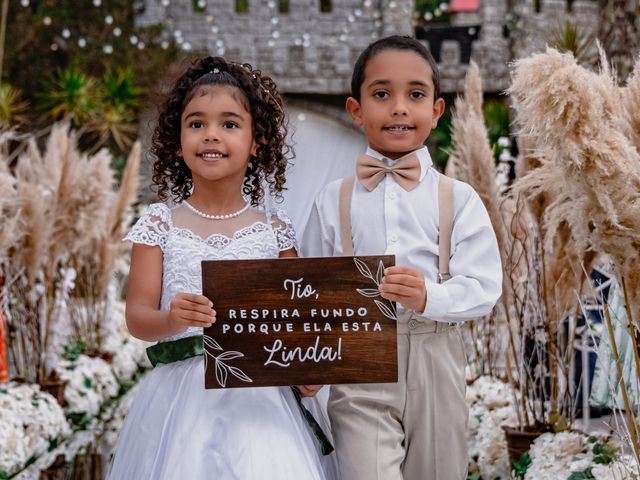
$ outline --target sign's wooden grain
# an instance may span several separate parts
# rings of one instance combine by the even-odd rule
[[[373,256],[322,258],[288,258],[267,260],[202,261],[203,294],[212,300],[217,314],[216,324],[204,330],[205,358],[205,388],[276,386],[303,384],[370,383],[397,382],[396,306],[379,296],[378,288],[385,267],[394,265],[394,256]]]

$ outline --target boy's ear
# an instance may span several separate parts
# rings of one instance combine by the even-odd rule
[[[431,128],[435,128],[437,125],[439,119],[444,112],[445,108],[445,104],[444,99],[440,97],[434,102],[432,118],[432,123]]]
[[[363,123],[361,113],[361,107],[360,102],[353,97],[348,97],[346,101],[346,110],[352,118],[356,126],[360,127]]]

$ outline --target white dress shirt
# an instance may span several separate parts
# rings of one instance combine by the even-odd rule
[[[416,150],[421,165],[420,184],[408,192],[395,182],[392,175],[387,175],[374,190],[368,192],[359,182],[355,182],[352,198],[351,217],[354,251],[356,255],[373,255],[392,254],[396,256],[396,265],[412,267],[421,271],[425,277],[427,296],[426,310],[420,315],[439,321],[456,322],[480,317],[489,313],[501,294],[502,268],[496,238],[487,212],[478,194],[467,183],[454,181],[454,215],[450,264],[451,279],[442,284],[437,283],[439,222],[438,191],[439,174],[433,167],[427,147]],[[316,197],[309,221],[303,235],[301,249],[304,256],[343,256],[340,233],[339,191],[341,179],[327,185]],[[394,162],[368,147],[366,153],[389,164]]]

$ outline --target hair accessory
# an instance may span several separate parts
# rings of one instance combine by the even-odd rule
[[[240,210],[229,214],[223,215],[217,215],[207,214],[197,209],[193,206],[186,200],[181,201],[194,213],[199,216],[211,220],[224,220],[234,218],[238,216],[248,209],[250,205],[248,201]]]
[[[210,73],[216,74],[220,73],[220,71],[216,66]]]

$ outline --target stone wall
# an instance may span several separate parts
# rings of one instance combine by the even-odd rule
[[[279,0],[248,0],[248,13],[236,13],[236,0],[199,0],[207,5],[202,12],[197,12],[193,0],[145,0],[143,12],[136,18],[139,25],[163,23],[168,34],[178,40],[185,48],[204,49],[213,54],[220,54],[232,60],[249,62],[270,73],[284,93],[344,95],[348,93],[352,66],[361,50],[374,39],[393,33],[414,35],[413,15],[414,3],[410,0],[289,0],[289,12],[279,12]],[[486,91],[501,92],[509,85],[509,61],[542,49],[552,32],[560,28],[565,20],[573,20],[586,34],[597,31],[598,17],[597,2],[588,0],[480,0],[480,9],[476,12],[455,15],[451,25],[468,28],[471,34],[478,33],[478,39],[472,43],[471,59],[480,66]],[[454,40],[444,40],[440,52],[440,64],[443,92],[457,92],[461,90],[468,65],[460,61],[460,43]],[[331,3],[331,13],[322,13],[320,2]]]
[[[235,13],[235,0],[215,0],[215,11],[194,12],[192,0],[172,0],[165,6],[157,0],[146,0],[144,12],[136,19],[139,24],[163,23],[172,30],[179,30],[183,39],[192,48],[203,48],[212,53],[223,55],[232,60],[246,61],[270,73],[282,91],[289,93],[310,93],[343,94],[348,92],[352,66],[360,51],[374,39],[391,33],[412,34],[412,4],[411,0],[331,0],[332,12],[323,14],[320,10],[320,0],[290,0],[289,13],[279,13],[277,0],[249,0],[249,12],[245,14]]]

